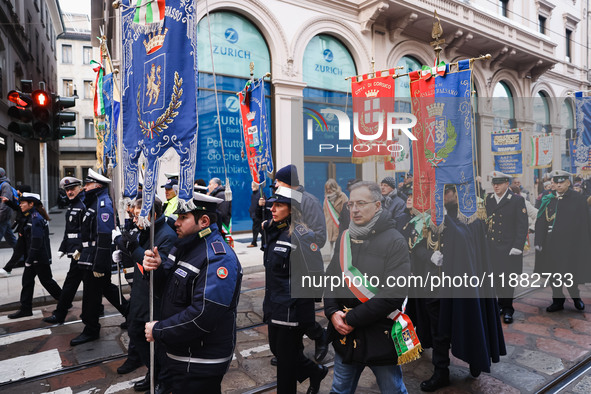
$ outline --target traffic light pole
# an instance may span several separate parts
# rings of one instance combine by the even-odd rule
[[[47,164],[47,143],[43,142],[39,142],[40,162],[40,184],[41,188],[40,193],[41,197],[41,201],[46,210],[49,211],[48,200],[48,187]]]

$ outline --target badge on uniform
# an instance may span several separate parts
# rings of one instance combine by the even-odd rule
[[[177,274],[182,277],[185,278],[187,276],[187,272],[181,269],[182,268],[177,268],[177,271],[176,269],[175,274]]]
[[[109,220],[110,214],[108,213],[102,213],[101,216],[101,218],[103,222],[107,222]]]
[[[315,252],[319,249],[318,248],[317,244],[313,243],[310,244],[310,249],[314,252]]]
[[[101,207],[104,207],[105,205],[105,201],[101,201],[100,204]]]
[[[300,225],[296,226],[296,231],[297,231],[299,235],[303,235],[307,233],[308,232],[308,228],[304,225],[302,224],[298,224]]]
[[[523,213],[527,213],[527,212],[526,208],[523,208],[522,211]]]
[[[212,232],[210,227],[206,227],[208,228],[201,230],[198,234],[200,238],[202,238],[208,235]]]
[[[216,241],[211,243],[211,246],[213,250],[214,254],[226,254],[226,251],[224,245],[225,244],[220,241]]]
[[[217,276],[221,279],[225,279],[228,275],[228,271],[225,267],[221,267],[217,269]]]
[[[285,253],[289,250],[287,248],[283,247],[276,246],[274,249],[274,251],[279,252]]]

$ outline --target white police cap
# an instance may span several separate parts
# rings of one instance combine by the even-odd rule
[[[104,184],[110,184],[111,182],[112,181],[108,178],[104,176],[99,174],[90,168],[86,177],[85,180],[86,183],[94,182]]]
[[[63,189],[67,189],[76,186],[81,186],[83,181],[79,179],[74,177],[68,176],[63,178],[62,178],[60,182],[59,187]]]

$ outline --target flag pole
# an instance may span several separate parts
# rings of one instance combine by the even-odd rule
[[[155,378],[154,373],[155,369],[154,365],[155,359],[155,342],[151,340],[150,345],[150,393],[153,394],[155,393]],[[153,271],[149,273],[149,320],[151,323],[154,319],[154,276]],[[153,251],[154,249],[155,225],[155,210],[154,203],[152,203],[151,213],[150,218],[150,250]]]

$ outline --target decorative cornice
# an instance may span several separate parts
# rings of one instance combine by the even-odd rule
[[[539,14],[544,17],[548,19],[550,18],[552,12],[555,7],[556,6],[547,0],[536,0],[536,6]]]

